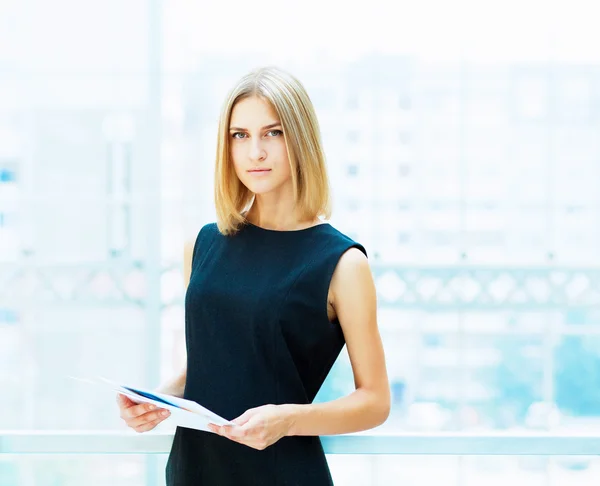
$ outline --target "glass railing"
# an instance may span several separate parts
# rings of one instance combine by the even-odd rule
[[[336,486],[379,486],[437,484],[462,486],[471,485],[579,485],[591,485],[600,472],[600,431],[572,434],[524,431],[519,433],[512,432],[376,433],[364,433],[322,438]],[[111,485],[164,486],[164,469],[173,436],[173,431],[138,434],[132,431],[27,431],[0,431],[0,486],[65,486],[85,484],[90,486]]]

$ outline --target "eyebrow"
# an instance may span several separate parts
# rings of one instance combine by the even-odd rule
[[[281,122],[278,121],[265,126],[260,129],[263,130],[275,127],[277,126],[281,126]],[[247,129],[238,127],[230,127],[229,130],[247,131]]]

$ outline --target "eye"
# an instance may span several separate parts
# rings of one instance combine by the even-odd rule
[[[236,138],[239,139],[242,137],[237,137],[235,136],[239,134],[241,135],[245,135],[245,133],[241,132],[235,132],[232,134],[232,138]]]
[[[284,133],[280,130],[277,129],[273,130],[272,130],[266,133],[278,133],[276,134],[280,135]]]

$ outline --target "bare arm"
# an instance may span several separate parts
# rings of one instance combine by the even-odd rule
[[[184,368],[173,377],[167,380],[160,385],[156,390],[157,392],[172,395],[178,397],[183,398],[186,381],[187,364]]]
[[[332,281],[334,304],[344,334],[353,371],[356,390],[347,396],[325,403],[302,405],[286,404],[291,421],[291,426],[288,435],[333,435],[361,431],[378,426],[386,420],[390,411],[390,392],[383,347],[377,324],[376,307],[376,292],[368,262],[364,254],[354,247],[343,255],[334,273]]]

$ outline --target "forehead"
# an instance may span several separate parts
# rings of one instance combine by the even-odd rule
[[[249,97],[241,100],[236,103],[232,110],[230,125],[235,126],[247,127],[249,128],[254,126],[259,127],[270,122],[274,122],[278,120],[277,112],[274,108],[268,101],[258,97]]]

